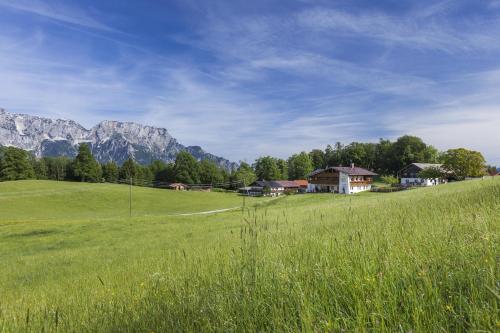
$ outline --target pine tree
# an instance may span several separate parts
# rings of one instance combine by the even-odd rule
[[[94,159],[87,144],[80,144],[78,154],[75,159],[73,163],[73,168],[74,176],[79,180],[83,182],[100,182],[102,179],[102,172],[100,164]]]
[[[29,153],[26,151],[18,148],[12,147],[7,147],[2,149],[2,155],[0,158],[0,180],[12,180],[31,179],[35,177],[35,173],[31,162]]]
[[[102,167],[103,173],[103,178],[104,178],[106,182],[115,183],[118,181],[119,175],[119,168],[117,164],[113,161],[112,161],[105,164],[104,163]]]

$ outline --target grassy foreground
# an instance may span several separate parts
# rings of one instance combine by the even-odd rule
[[[495,331],[500,330],[499,307],[499,278],[500,179],[465,182],[390,194],[363,194],[349,197],[338,195],[299,195],[271,201],[251,201],[247,210],[208,215],[170,216],[176,213],[225,208],[240,205],[241,198],[227,194],[158,192],[162,190],[137,189],[137,209],[132,218],[128,218],[127,204],[121,203],[129,188],[116,185],[96,185],[46,182],[0,182],[0,332],[44,331],[80,332],[265,331],[330,331],[432,332]]]

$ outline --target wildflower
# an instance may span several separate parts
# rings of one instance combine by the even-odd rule
[[[445,307],[447,311],[452,312],[453,308],[450,304],[447,304]]]

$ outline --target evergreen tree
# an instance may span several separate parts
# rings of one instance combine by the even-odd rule
[[[162,181],[163,176],[168,165],[164,162],[159,160],[154,160],[149,166],[149,168],[153,176],[153,180],[156,182]]]
[[[104,178],[106,182],[115,183],[118,181],[119,175],[119,168],[117,164],[113,161],[108,162],[102,165],[103,174],[103,178]]]
[[[325,168],[325,152],[319,149],[313,149],[309,154],[313,167],[314,170],[321,169]]]
[[[129,158],[124,162],[119,171],[119,174],[120,178],[128,182],[132,180],[133,181],[137,176],[137,165],[133,159]]]
[[[69,158],[65,157],[44,157],[43,159],[47,167],[47,175],[48,179],[61,181],[73,178],[72,162]]]
[[[42,158],[40,159],[33,159],[32,164],[33,162],[33,167],[35,174],[36,179],[41,179],[39,180],[48,179],[48,167],[45,161],[46,160]]]
[[[14,180],[31,179],[35,177],[35,174],[29,153],[25,150],[13,147],[3,147],[2,150],[2,154],[0,158],[0,180]]]
[[[75,178],[83,182],[100,182],[102,179],[102,172],[100,164],[94,159],[91,153],[89,146],[86,144],[80,144],[78,154],[75,159],[73,163],[73,170]]]

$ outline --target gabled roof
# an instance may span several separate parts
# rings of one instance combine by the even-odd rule
[[[335,170],[335,171],[344,173],[349,175],[368,176],[376,176],[377,174],[373,172],[363,168],[357,167],[329,167],[325,169],[319,169],[312,172],[309,176],[310,177],[325,171],[330,170]]]
[[[417,167],[421,170],[433,167],[436,168],[442,168],[443,164],[439,164],[425,163],[413,163],[410,165],[415,165]]]
[[[280,187],[291,188],[296,188],[300,186],[294,181],[282,180],[281,180],[274,181],[282,186]]]
[[[273,188],[277,188],[284,187],[284,186],[276,181],[268,181],[263,180],[259,181],[256,181],[252,184],[256,184],[257,186],[264,187],[269,186],[267,187]]]
[[[333,167],[331,168],[339,172],[345,173],[349,175],[368,176],[376,176],[377,174],[371,171],[358,167]]]
[[[320,173],[326,170],[327,169],[317,169],[315,170],[308,175],[310,177]]]
[[[300,187],[305,187],[309,184],[307,180],[295,180],[294,182]]]

